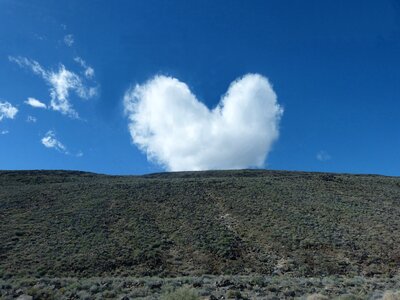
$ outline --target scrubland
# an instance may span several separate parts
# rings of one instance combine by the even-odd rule
[[[0,296],[6,300],[29,295],[34,299],[128,299],[275,299],[288,298],[311,299],[399,299],[400,241],[400,178],[382,176],[252,170],[220,171],[163,173],[140,176],[113,176],[71,171],[0,171]]]

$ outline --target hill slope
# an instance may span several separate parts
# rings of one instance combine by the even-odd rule
[[[391,276],[399,273],[400,263],[400,178],[377,176],[250,170],[151,174],[146,176],[110,176],[79,172],[57,171],[0,171],[0,276],[142,276],[146,275],[171,276],[210,274],[284,274],[296,276],[347,275],[360,275],[369,276],[379,274]]]

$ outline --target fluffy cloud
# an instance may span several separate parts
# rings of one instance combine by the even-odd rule
[[[68,152],[65,146],[58,140],[57,139],[55,133],[52,131],[48,131],[45,136],[41,139],[42,144],[47,148],[52,148],[62,153],[67,154],[68,154]]]
[[[87,64],[85,60],[84,60],[80,57],[75,57],[74,60],[76,62],[84,69],[84,74],[86,78],[91,79],[94,77],[94,69],[88,65]]]
[[[68,45],[66,46],[71,47],[73,45],[74,41],[73,35],[71,34],[66,35],[64,37],[64,41],[65,45]]]
[[[54,110],[74,118],[78,118],[78,114],[74,109],[69,99],[70,91],[75,92],[81,99],[89,99],[97,94],[97,87],[87,87],[79,76],[73,72],[66,69],[64,65],[60,64],[58,71],[46,70],[37,62],[24,57],[15,57],[9,56],[9,60],[16,63],[21,67],[25,67],[31,69],[36,74],[42,77],[50,87],[50,93],[51,99],[49,107]]]
[[[42,108],[46,109],[47,108],[46,104],[45,104],[42,102],[34,98],[30,97],[25,102],[26,104],[36,108]]]
[[[6,102],[1,102],[0,100],[0,121],[1,121],[5,118],[14,119],[14,118],[18,112],[18,109],[15,107],[10,103],[5,101]]]
[[[168,170],[176,171],[181,170],[234,169],[252,167],[262,167],[273,144],[279,136],[279,122],[283,113],[283,109],[277,102],[277,97],[266,77],[256,74],[249,74],[232,82],[227,92],[222,98],[218,106],[210,110],[193,95],[187,85],[175,78],[163,76],[157,76],[143,84],[132,87],[124,94],[124,108],[129,120],[129,129],[133,142],[147,155],[148,159],[161,165]]]

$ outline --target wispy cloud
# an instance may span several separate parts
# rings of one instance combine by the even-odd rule
[[[64,154],[69,154],[65,146],[58,140],[57,139],[55,133],[52,131],[48,131],[45,136],[41,139],[41,143],[47,148],[51,148],[56,150]]]
[[[84,86],[80,77],[76,74],[66,69],[64,65],[60,65],[58,72],[50,72],[47,80],[52,87],[50,91],[51,98],[51,102],[50,104],[53,110],[60,111],[61,113],[69,115],[73,117],[78,117],[77,113],[72,107],[72,105],[69,100],[69,90],[75,91],[78,96],[83,99],[88,99],[92,97],[96,94],[96,88],[88,88]]]
[[[74,154],[74,153],[69,152],[67,148],[56,136],[55,132],[51,130],[49,130],[41,140],[41,142],[46,148],[53,149],[57,151],[66,155],[69,155],[74,156],[79,158],[83,156],[83,152],[79,150],[79,151]]]
[[[17,113],[18,113],[18,109],[15,107],[10,103],[6,101],[2,102],[0,100],[0,121],[1,121],[6,118],[10,119],[14,119]]]
[[[31,60],[25,57],[17,57],[9,56],[8,58],[10,62],[13,62],[17,64],[21,67],[29,67],[34,73],[43,77],[44,78],[46,78],[48,76],[48,72],[44,70],[40,64],[37,61]]]
[[[9,131],[7,130],[1,130],[0,133],[0,135],[5,135],[9,133]]]
[[[129,118],[129,129],[133,142],[145,153],[149,159],[158,163],[169,170],[237,169],[251,167],[263,167],[268,154],[279,135],[279,124],[283,111],[282,107],[278,104],[276,95],[267,78],[257,74],[248,74],[232,83],[216,108],[210,110],[193,95],[188,86],[174,77],[157,76],[143,84],[134,86],[125,93],[124,100],[125,111]]]
[[[33,116],[31,116],[29,115],[26,120],[26,122],[31,123],[36,123],[37,122],[37,118]]]
[[[41,41],[43,41],[47,38],[45,36],[37,34],[34,34],[34,38]]]
[[[84,84],[80,76],[73,72],[66,69],[64,65],[60,64],[58,71],[46,70],[36,61],[23,57],[17,57],[9,56],[9,60],[17,64],[21,67],[29,68],[36,74],[42,77],[50,87],[50,93],[51,99],[49,107],[54,110],[74,118],[79,118],[78,114],[74,109],[69,99],[71,91],[75,92],[78,97],[85,99],[91,98],[97,94],[97,87],[89,87]]]
[[[86,63],[87,62],[80,57],[75,57],[74,60],[76,62],[83,68],[84,68],[84,74],[86,78],[91,79],[94,77],[94,69]]]
[[[64,41],[65,45],[68,45],[66,46],[71,47],[74,43],[74,38],[72,34],[69,34],[64,36]]]
[[[42,108],[46,109],[47,107],[45,103],[41,102],[41,101],[31,97],[30,97],[23,103],[27,103],[26,104],[36,108]]]
[[[328,161],[332,159],[331,155],[327,152],[323,150],[322,150],[318,152],[316,156],[316,159],[322,162]]]

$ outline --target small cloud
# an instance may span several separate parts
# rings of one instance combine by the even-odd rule
[[[71,47],[74,43],[74,38],[72,34],[67,34],[69,35],[65,35],[64,38],[64,43],[69,47]]]
[[[94,75],[94,69],[92,67],[88,67],[85,71],[85,76],[88,78],[92,78]]]
[[[28,116],[26,120],[26,122],[31,123],[36,123],[37,122],[37,118],[33,116]]]
[[[74,72],[67,70],[63,64],[60,64],[58,71],[46,70],[36,61],[23,57],[15,57],[9,56],[9,60],[17,64],[21,67],[30,69],[37,75],[41,76],[50,87],[50,94],[51,100],[48,107],[65,115],[67,115],[73,118],[79,118],[78,114],[74,109],[70,101],[70,91],[74,91],[81,99],[88,99],[94,97],[97,93],[97,87],[89,87],[84,84],[82,78]],[[36,106],[39,103],[35,102]]]
[[[83,157],[83,155],[84,155],[82,151],[78,151],[78,154],[77,152],[76,157]]]
[[[68,29],[67,28],[67,25],[65,24],[61,24],[61,28],[64,30]]]
[[[5,135],[9,133],[9,131],[7,130],[1,130],[0,133],[0,135]]]
[[[34,98],[30,97],[29,97],[27,101],[23,102],[26,103],[28,105],[29,105],[36,108],[42,108],[46,109],[47,108],[46,104],[45,104],[42,102]]]
[[[55,133],[52,131],[48,131],[45,136],[41,139],[42,144],[47,148],[52,148],[64,154],[68,154],[68,152],[65,146],[58,140],[57,139]]]
[[[74,60],[76,62],[83,68],[84,68],[84,74],[86,78],[91,79],[94,77],[94,69],[88,65],[87,64],[81,57],[75,57]]]
[[[1,122],[4,118],[13,119],[14,119],[17,113],[18,113],[18,109],[15,107],[10,103],[5,101],[6,102],[0,102],[0,120]]]
[[[34,38],[38,40],[42,41],[46,39],[45,36],[37,34],[34,34]]]
[[[331,155],[325,151],[323,150],[322,150],[318,152],[316,156],[316,159],[322,162],[328,161],[332,159]]]

